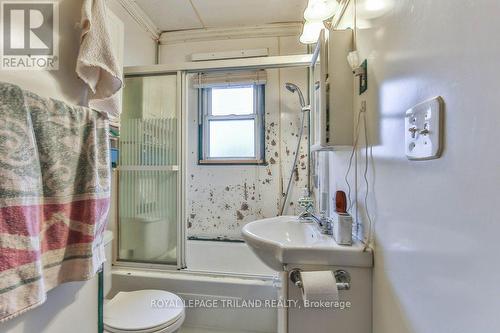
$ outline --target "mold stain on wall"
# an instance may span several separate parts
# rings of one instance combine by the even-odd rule
[[[241,240],[241,227],[247,223],[259,219],[277,216],[281,207],[283,194],[292,166],[301,122],[298,98],[284,89],[284,83],[289,81],[298,82],[304,90],[308,74],[305,69],[276,69],[267,71],[268,79],[266,86],[265,117],[264,137],[265,141],[265,164],[256,166],[240,165],[198,165],[197,128],[198,123],[196,106],[190,105],[188,117],[188,149],[187,216],[188,238]],[[307,135],[302,140],[298,164],[293,174],[292,190],[285,214],[294,215],[298,213],[295,203],[297,199],[297,195],[307,183]],[[192,88],[190,100],[195,100],[196,91]]]

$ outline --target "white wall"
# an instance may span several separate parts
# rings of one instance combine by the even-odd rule
[[[358,109],[362,100],[366,100],[370,143],[373,147],[373,163],[369,168],[369,207],[374,220],[375,238],[374,303],[374,333],[445,333],[496,332],[500,328],[498,285],[500,270],[498,263],[498,235],[500,231],[500,214],[497,210],[500,184],[500,157],[495,146],[500,139],[498,128],[500,120],[497,77],[500,46],[493,39],[500,26],[497,14],[500,10],[500,3],[493,1],[452,1],[380,0],[375,3],[386,7],[376,11],[366,10],[368,4],[373,6],[374,0],[357,0],[357,46],[363,58],[368,58],[369,74],[369,91],[356,99]],[[445,122],[445,149],[441,159],[419,162],[408,161],[404,155],[404,112],[412,106],[438,94],[446,101]],[[360,151],[358,157],[358,200],[360,215],[366,224],[363,201],[365,189],[361,176],[364,160]],[[338,174],[344,175],[347,157],[344,153],[331,156],[337,186],[345,186]],[[345,25],[350,25],[350,19],[346,18]]]
[[[156,44],[151,34],[143,27],[138,24],[126,11],[117,0],[109,0],[106,2],[115,15],[117,15],[124,24],[125,30],[125,43],[124,66],[149,65],[155,63]]]
[[[0,324],[0,333],[67,333],[70,326],[71,332],[78,333],[88,333],[97,332],[98,319],[97,310],[97,296],[98,290],[97,277],[86,283],[78,282],[66,283],[49,292],[47,301],[42,305],[5,323]]]
[[[281,195],[288,179],[297,142],[300,125],[300,106],[298,97],[285,89],[284,82],[293,82],[299,85],[304,93],[307,94],[307,71],[304,67],[294,69],[267,70],[268,79],[265,93],[265,116],[266,156],[267,166],[197,166],[198,144],[196,89],[190,89],[188,107],[188,166],[187,203],[188,235],[196,237],[241,239],[241,227],[248,222],[258,219],[278,215],[281,202]],[[270,55],[306,54],[306,48],[298,42],[298,36],[211,40],[161,45],[161,63],[176,63],[189,61],[192,53],[215,51],[215,52],[248,49],[268,48]],[[295,215],[297,211],[296,201],[307,181],[306,160],[307,153],[304,144],[300,154],[298,173],[298,179],[293,182],[290,201],[286,213]]]

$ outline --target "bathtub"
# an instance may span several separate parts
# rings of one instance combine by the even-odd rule
[[[266,266],[251,250],[244,242],[213,241],[197,240],[188,240],[186,246],[187,254],[186,261],[187,267],[190,271],[209,272],[214,272],[241,275],[248,275],[266,277],[274,276],[276,272]]]
[[[187,303],[195,306],[186,308],[186,318],[184,326],[205,328],[223,332],[277,332],[277,310],[273,308],[245,306],[241,307],[222,307],[221,304],[242,304],[241,300],[274,300],[278,298],[279,281],[276,272],[266,267],[251,251],[245,243],[212,241],[188,240],[186,245],[187,253],[187,269],[176,271],[113,267],[112,289],[108,297],[112,297],[119,291],[129,291],[143,289],[158,289],[170,291],[182,297]],[[218,307],[209,307],[217,303]]]

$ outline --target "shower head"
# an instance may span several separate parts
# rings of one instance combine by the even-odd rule
[[[305,105],[305,101],[302,93],[300,89],[297,85],[287,82],[289,83],[285,83],[285,85],[286,89],[293,93],[297,92],[297,93],[299,97],[301,107],[303,108],[307,105]]]

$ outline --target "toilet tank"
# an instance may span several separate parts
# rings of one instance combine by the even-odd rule
[[[105,254],[106,260],[104,264],[104,271],[103,269],[104,277],[104,298],[108,294],[111,289],[111,283],[112,277],[111,273],[112,265],[112,259],[113,261],[112,255],[113,233],[107,229],[104,233],[104,240],[103,238],[105,249]]]

